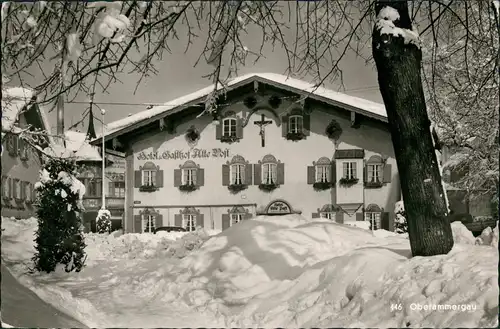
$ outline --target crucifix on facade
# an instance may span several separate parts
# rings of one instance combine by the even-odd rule
[[[260,127],[260,131],[259,135],[261,136],[261,143],[262,147],[265,147],[265,132],[264,127],[267,125],[272,123],[272,121],[270,120],[265,120],[265,116],[263,113],[261,116],[261,120],[259,121],[254,121],[254,124],[258,125]]]

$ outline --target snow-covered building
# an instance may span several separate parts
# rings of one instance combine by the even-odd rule
[[[21,218],[28,218],[34,215],[36,209],[33,205],[34,197],[34,185],[38,179],[41,162],[41,153],[37,147],[42,149],[50,143],[50,137],[30,138],[29,131],[37,130],[41,132],[50,130],[47,116],[44,110],[36,102],[36,96],[33,91],[26,88],[15,87],[2,89],[1,112],[2,133],[1,154],[1,185],[2,189],[1,216]]]
[[[96,231],[96,219],[98,211],[102,205],[102,188],[104,183],[106,209],[110,210],[113,230],[123,227],[123,223],[125,192],[125,169],[123,157],[112,155],[113,151],[108,150],[106,155],[105,172],[105,176],[103,180],[102,175],[102,159],[100,147],[91,145],[88,140],[95,137],[93,118],[92,112],[90,112],[89,124],[87,133],[69,130],[65,132],[66,149],[72,151],[79,166],[79,170],[78,179],[86,186],[86,192],[83,198],[83,203],[85,210],[83,217],[84,226],[86,231]]]
[[[400,198],[399,178],[384,105],[322,88],[315,88],[312,84],[277,74],[250,74],[233,79],[227,83],[215,102],[217,109],[217,116],[201,115],[211,102],[210,98],[214,85],[109,124],[105,135],[106,147],[122,153],[126,161],[125,232],[145,232],[159,226],[183,226],[189,229],[199,226],[209,229],[225,229],[241,220],[257,214],[271,214],[301,213],[306,217],[323,217],[342,223],[371,220],[377,228],[393,230],[394,205]],[[100,137],[90,142],[95,145],[101,143]]]

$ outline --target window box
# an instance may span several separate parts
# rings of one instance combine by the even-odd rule
[[[234,194],[244,190],[248,188],[249,187],[245,184],[232,184],[228,186],[228,189]]]
[[[340,185],[345,187],[349,187],[358,183],[359,181],[359,179],[357,178],[346,178],[344,177],[340,179],[339,182]]]
[[[185,192],[191,192],[196,190],[197,188],[198,187],[194,184],[184,184],[179,186],[179,190]]]
[[[148,185],[144,185],[139,188],[139,191],[144,192],[154,192],[158,190],[158,187],[152,184],[146,184]]]
[[[263,184],[259,184],[259,189],[263,191],[270,192],[274,190],[279,187],[279,185],[272,183],[261,183]]]
[[[329,182],[316,182],[312,184],[314,185],[313,186],[314,190],[318,191],[327,190],[334,186],[333,185],[333,184]]]
[[[372,182],[365,182],[365,187],[368,188],[379,188],[383,186],[383,183],[379,181],[376,181]]]
[[[241,139],[236,136],[223,135],[222,137],[221,135],[220,141],[225,143],[229,143],[230,144],[238,141]]]
[[[285,139],[293,141],[298,141],[304,139],[305,139],[305,134],[301,131],[297,131],[299,132],[288,132]]]

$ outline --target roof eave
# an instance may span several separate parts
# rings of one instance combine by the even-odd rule
[[[352,111],[383,122],[388,123],[387,117],[370,112],[360,108],[352,106],[348,104],[332,100],[325,97],[295,88],[288,85],[264,78],[258,75],[253,75],[226,88],[229,90],[235,89],[254,81],[272,85],[285,90],[304,96],[314,98],[330,105],[342,108],[348,111]],[[177,106],[165,112],[157,114],[150,118],[145,119],[113,132],[110,134],[105,136],[105,142],[109,141],[119,136],[151,123],[167,116],[177,113],[187,107],[192,106],[203,101],[207,95],[204,95],[188,102]],[[102,142],[102,136],[90,141],[90,145],[96,145]]]

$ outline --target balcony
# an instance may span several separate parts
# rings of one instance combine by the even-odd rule
[[[99,209],[101,208],[102,202],[102,198],[100,197],[87,197],[83,199],[83,206],[84,206],[86,210]],[[106,197],[106,208],[109,209],[123,209],[124,207],[125,198],[123,197]]]

